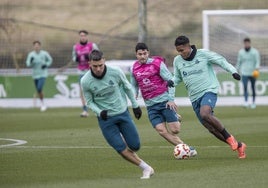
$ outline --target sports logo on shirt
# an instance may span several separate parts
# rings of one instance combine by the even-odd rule
[[[109,82],[109,86],[110,84],[111,86],[115,84],[114,83],[111,79]]]
[[[137,72],[136,75],[138,77],[151,75],[151,71],[147,71],[149,72]]]
[[[146,78],[145,78],[142,80],[143,84],[148,85],[151,83],[150,79]]]
[[[184,77],[196,74],[202,74],[203,72],[203,70],[201,69],[197,70],[192,70],[188,72],[184,71],[183,70],[182,74]]]

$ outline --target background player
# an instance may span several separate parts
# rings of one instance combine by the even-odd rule
[[[73,56],[73,61],[78,63],[77,68],[78,68],[79,78],[79,83],[80,85],[80,81],[83,76],[90,68],[88,61],[88,57],[92,50],[97,49],[98,49],[98,46],[94,43],[88,41],[88,32],[85,30],[81,30],[80,32],[79,30],[79,35],[80,39],[79,43],[75,44],[73,47],[72,58]],[[80,87],[80,96],[82,104],[82,108],[83,110],[81,114],[79,115],[82,117],[87,117],[88,115],[88,109],[86,105],[84,97],[81,88],[81,84]]]
[[[134,88],[136,93],[136,97],[138,97],[139,88],[146,104],[148,113],[149,119],[153,127],[159,134],[169,142],[175,146],[184,142],[176,135],[179,133],[181,124],[180,123],[180,117],[177,113],[177,106],[174,101],[175,89],[167,87],[167,81],[173,79],[171,74],[164,63],[164,59],[158,56],[149,58],[149,49],[145,43],[138,43],[135,48],[137,60],[134,64],[132,68],[131,75],[131,82]],[[191,156],[198,154],[193,147],[191,147]]]
[[[73,47],[72,54],[72,61],[58,71],[61,72],[72,64],[72,62],[76,62],[79,76],[80,96],[82,104],[82,112],[80,115],[80,117],[86,117],[90,114],[88,114],[88,110],[83,94],[80,83],[81,79],[86,72],[90,69],[90,66],[88,62],[88,57],[92,50],[96,49],[97,50],[98,50],[98,46],[95,43],[91,42],[88,41],[88,31],[84,30],[81,30],[78,32],[79,36],[79,42],[74,45]]]
[[[39,41],[35,41],[34,40],[33,45],[34,50],[29,53],[26,60],[26,66],[28,67],[32,67],[33,71],[32,70],[32,75],[38,96],[41,102],[41,106],[40,111],[46,111],[47,108],[44,102],[43,86],[44,86],[46,79],[47,75],[48,77],[48,72],[47,68],[52,64],[52,58],[48,52],[43,50],[41,50],[41,42]]]
[[[249,107],[248,98],[248,82],[249,80],[251,84],[252,94],[252,103],[250,107],[254,109],[255,107],[256,109],[255,99],[256,97],[255,86],[256,79],[257,78],[253,77],[253,71],[258,70],[260,66],[260,56],[258,50],[252,47],[251,46],[251,42],[249,38],[245,38],[244,41],[244,48],[239,51],[238,56],[237,63],[236,67],[241,74],[242,76],[242,81],[244,90],[244,107]]]
[[[125,95],[127,95],[132,104],[134,114],[137,119],[141,118],[142,112],[138,105],[131,85],[122,71],[118,68],[109,67],[105,65],[105,60],[101,51],[93,50],[89,57],[91,68],[91,70],[87,72],[81,80],[81,84],[87,104],[97,116],[100,128],[107,142],[126,160],[142,168],[143,172],[141,179],[148,179],[154,172],[153,168],[139,158],[135,151],[139,150],[140,144],[139,136],[133,121],[127,108],[127,101]]]
[[[246,152],[245,154],[246,144],[241,142],[237,142],[235,138],[227,132],[223,125],[213,114],[213,110],[216,104],[218,90],[219,84],[216,76],[211,65],[215,64],[220,66],[227,71],[232,73],[233,79],[240,80],[240,76],[232,65],[227,62],[225,58],[214,52],[209,51],[200,49],[198,51],[194,45],[191,46],[189,39],[185,36],[179,36],[175,41],[175,45],[177,52],[178,50],[179,55],[174,58],[174,81],[176,85],[183,81],[186,87],[189,96],[192,103],[193,108],[200,122],[215,136],[220,140],[230,145],[232,150],[238,150],[238,158],[246,158]],[[173,85],[169,84],[171,86]]]

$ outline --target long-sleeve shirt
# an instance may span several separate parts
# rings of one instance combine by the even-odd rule
[[[152,106],[152,105],[166,101],[174,101],[175,93],[175,88],[168,88],[167,91],[164,92],[152,98],[144,99],[146,106]],[[163,62],[160,63],[159,74],[158,79],[164,80],[165,81],[172,80],[173,76],[172,75],[169,71],[166,66]],[[137,96],[139,92],[139,84],[135,78],[133,71],[133,68],[132,68],[130,76],[130,80],[133,87]],[[154,69],[147,66],[143,66],[145,67],[144,70],[140,70],[139,68],[140,74],[141,78],[143,74],[145,75],[144,77],[147,81],[148,74],[153,74],[151,69]],[[150,88],[152,88],[157,91],[157,88],[161,86],[157,85],[160,83],[158,82],[154,83],[153,81],[149,81],[150,83]],[[155,60],[152,58],[148,58],[147,63],[144,65],[150,65]],[[154,91],[149,91],[147,92],[152,92],[152,95]],[[143,65],[141,63],[141,69]],[[146,95],[144,92],[143,95]],[[153,77],[153,75],[150,76]]]
[[[138,107],[138,106],[133,89],[122,70],[116,67],[111,67],[106,65],[106,73],[104,77],[100,79],[94,77],[90,69],[83,77],[81,81],[81,84],[86,101],[89,108],[99,116],[102,110],[108,110],[108,116],[113,116],[121,114],[127,110],[127,101],[126,94],[131,101],[133,109]]]
[[[252,72],[256,69],[259,69],[260,65],[260,57],[259,53],[257,49],[251,47],[249,51],[244,50],[246,49],[241,49],[238,54],[237,64],[236,67],[239,72],[243,75],[246,76],[252,76]]]
[[[40,52],[33,51],[28,54],[26,61],[26,66],[29,67],[33,67],[32,74],[33,79],[37,79],[42,77],[46,77],[48,76],[48,72],[47,68],[42,68],[42,66],[47,66],[47,67],[51,65],[53,60],[52,59],[52,58],[48,52],[43,50],[38,51]]]
[[[174,81],[175,85],[176,85],[183,81],[186,87],[189,96],[191,101],[193,102],[200,98],[207,92],[218,93],[218,89],[219,85],[218,80],[212,66],[214,64],[218,65],[228,72],[233,73],[231,74],[238,72],[232,65],[228,63],[226,59],[220,55],[214,52],[202,49],[198,49],[196,54],[192,60],[185,60],[179,55],[175,57],[173,62],[174,68]]]

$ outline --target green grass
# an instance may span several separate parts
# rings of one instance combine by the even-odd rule
[[[215,139],[198,123],[190,107],[181,107],[181,113],[183,117],[182,131],[180,135],[185,142],[196,147],[198,156],[189,160],[175,160],[172,155],[173,147],[166,142],[154,131],[149,123],[145,109],[143,109],[144,115],[140,121],[136,121],[143,147],[137,154],[155,168],[155,175],[149,180],[140,180],[141,170],[137,167],[125,161],[112,149],[108,146],[101,134],[95,117],[91,114],[89,118],[82,119],[78,115],[80,110],[75,108],[65,109],[50,109],[44,113],[40,113],[38,109],[0,109],[0,138],[18,139],[28,141],[26,145],[0,148],[0,188],[71,188],[75,187],[84,188],[115,187],[119,188],[128,187],[146,187],[150,188],[189,187],[223,188],[230,187],[255,187],[262,188],[267,187],[268,163],[268,119],[267,114],[268,106],[263,106],[253,110],[245,109],[238,107],[217,107],[214,114],[225,124],[226,128],[240,140],[246,142],[248,146],[247,153],[248,157],[244,160],[237,159],[236,152],[232,152],[228,146]],[[12,142],[0,139],[0,145],[11,144]]]

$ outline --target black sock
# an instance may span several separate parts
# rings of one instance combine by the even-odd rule
[[[222,134],[225,139],[229,138],[231,136],[224,128],[220,133]]]
[[[238,142],[238,147],[239,149],[242,145],[242,143],[240,142]]]

